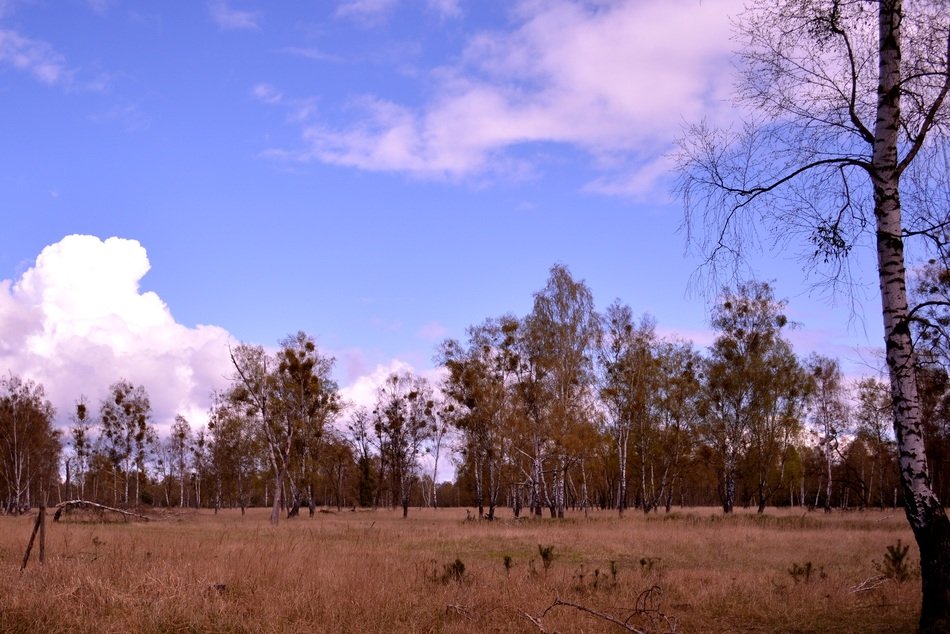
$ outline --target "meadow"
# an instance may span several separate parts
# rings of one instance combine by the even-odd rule
[[[681,510],[645,517],[636,511],[619,520],[613,512],[573,513],[564,521],[515,519],[504,509],[496,522],[468,521],[465,509],[411,510],[407,520],[392,510],[323,512],[270,525],[266,509],[253,509],[243,518],[238,511],[165,513],[148,522],[96,522],[87,517],[48,524],[45,565],[32,558],[24,572],[19,569],[34,517],[0,516],[0,632],[625,632],[607,616],[645,632],[907,632],[915,630],[919,598],[915,546],[908,555],[911,577],[905,581],[884,577],[887,547],[913,541],[902,511],[809,512],[771,509],[763,517],[742,509],[730,518],[711,508]]]

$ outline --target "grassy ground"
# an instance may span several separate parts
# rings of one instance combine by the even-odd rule
[[[741,511],[726,519],[713,509],[697,509],[645,517],[633,511],[622,520],[609,513],[576,514],[563,521],[506,519],[492,523],[466,521],[463,509],[412,510],[406,521],[390,510],[317,514],[269,526],[266,511],[185,513],[146,523],[49,523],[45,566],[32,562],[22,574],[18,570],[33,523],[33,517],[0,517],[0,632],[541,632],[622,632],[621,628],[571,606],[550,607],[556,598],[624,619],[640,607],[628,624],[649,631],[709,632],[899,632],[914,630],[919,600],[919,578],[902,583],[890,580],[869,591],[853,592],[854,587],[875,575],[889,545],[913,541],[901,512],[807,513],[772,509],[763,517]],[[553,558],[546,569],[538,547],[553,547]],[[916,549],[909,554],[916,567]]]

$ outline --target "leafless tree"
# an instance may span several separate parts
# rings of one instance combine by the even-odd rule
[[[950,6],[943,0],[782,0],[750,7],[737,22],[737,38],[742,48],[738,98],[745,124],[729,129],[714,129],[706,124],[693,125],[681,143],[681,191],[686,204],[690,242],[703,254],[714,272],[721,263],[743,261],[761,231],[780,250],[795,233],[803,238],[804,256],[816,265],[811,270],[833,288],[848,289],[850,265],[864,250],[875,252],[883,311],[884,337],[906,514],[920,550],[922,579],[921,631],[946,631],[950,626],[950,521],[932,489],[925,450],[910,324],[919,308],[908,306],[906,276],[907,258],[935,254],[945,263],[948,245],[947,184],[948,180],[947,149],[950,132]]]

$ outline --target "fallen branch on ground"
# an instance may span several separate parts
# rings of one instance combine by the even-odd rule
[[[621,619],[611,614],[597,610],[584,605],[562,600],[559,596],[544,610],[536,617],[521,611],[521,614],[542,632],[546,632],[542,619],[554,608],[560,606],[569,607],[591,615],[620,627],[625,631],[637,634],[648,634],[661,631],[671,633],[676,633],[676,621],[659,610],[657,597],[662,593],[658,585],[652,587],[640,593],[637,599],[635,608],[626,619]],[[629,622],[636,617],[646,617],[650,622],[649,629],[640,629]],[[661,623],[665,626],[662,631],[656,627]]]
[[[97,510],[101,512],[105,511],[117,513],[127,518],[134,518],[149,522],[150,517],[121,509],[115,508],[84,500],[71,500],[56,505],[53,518],[57,523],[60,519],[63,511],[75,508],[89,508]]]

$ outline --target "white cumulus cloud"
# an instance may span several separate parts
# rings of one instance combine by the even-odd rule
[[[437,367],[422,371],[417,371],[411,363],[400,359],[392,359],[386,363],[377,364],[373,369],[354,378],[346,385],[340,388],[340,395],[344,401],[350,404],[371,409],[375,406],[378,388],[393,374],[411,373],[420,376],[428,381],[436,394],[440,394],[440,387],[446,375],[444,368]]]
[[[191,328],[176,322],[168,307],[155,292],[141,292],[140,281],[151,267],[144,247],[136,241],[114,237],[106,240],[86,235],[71,235],[43,249],[33,265],[17,280],[0,280],[0,369],[41,382],[58,412],[58,421],[65,424],[77,398],[84,394],[96,410],[109,385],[121,378],[144,385],[150,396],[154,420],[162,431],[179,412],[198,425],[206,421],[210,390],[223,387],[229,374],[228,333],[220,327],[201,325]]]
[[[740,0],[644,2],[632,0],[585,2],[574,0],[522,0],[514,4],[512,29],[473,33],[455,63],[431,69],[431,97],[420,106],[410,106],[377,94],[359,96],[350,101],[356,122],[342,125],[316,120],[303,125],[304,150],[297,157],[373,171],[396,171],[429,178],[457,178],[495,170],[511,171],[536,144],[555,143],[587,152],[604,175],[589,184],[590,190],[626,195],[644,192],[662,173],[663,162],[656,159],[670,150],[684,123],[725,111],[732,85],[729,16],[741,9]],[[344,5],[347,11],[387,4],[378,0],[359,0]],[[458,5],[452,2],[434,3],[450,9]]]
[[[403,360],[393,359],[385,364],[379,364],[371,371],[358,377],[348,385],[340,388],[340,395],[344,401],[355,405],[371,409],[375,406],[378,388],[383,384],[388,377],[394,373],[414,372],[413,366]]]

